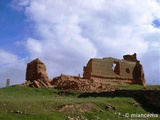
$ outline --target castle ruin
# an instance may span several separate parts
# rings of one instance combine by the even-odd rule
[[[123,58],[125,59],[121,60],[117,59],[112,57],[100,59],[98,58],[94,58],[90,59],[86,66],[84,66],[84,70],[83,77],[85,79],[94,79],[105,83],[112,84],[136,84],[145,85],[145,81],[143,68],[139,61],[138,61],[136,57],[136,53],[132,54],[134,55],[124,55]]]
[[[44,81],[48,81],[49,79],[46,71],[46,67],[44,63],[37,58],[37,59],[34,60],[27,64],[26,75],[26,80],[29,81],[33,82],[34,80],[38,80],[39,79]]]
[[[23,84],[21,85],[30,86],[36,88],[44,87],[46,88],[53,87],[51,83],[51,81],[48,77],[46,70],[46,67],[44,63],[37,58],[37,59],[34,60],[27,64],[26,75],[26,82]]]
[[[86,87],[89,87],[90,89],[95,87],[96,89],[103,88],[107,89],[103,86],[108,85],[115,85],[120,84],[118,85],[135,84],[139,84],[145,86],[146,84],[146,80],[145,82],[143,67],[140,63],[141,62],[137,60],[136,53],[132,54],[134,55],[124,55],[122,60],[110,57],[106,58],[98,59],[100,58],[94,58],[90,59],[86,66],[84,66],[84,71],[82,79],[78,74],[78,76],[64,75],[62,74],[61,76],[53,78],[52,82],[48,77],[45,64],[41,61],[38,58],[34,60],[27,64],[26,75],[26,81],[25,85],[29,85],[33,87],[39,88],[40,87],[44,87],[48,88],[49,87],[53,87],[53,85],[57,86],[57,88],[61,88],[62,89],[66,88],[71,89],[75,88],[78,90],[82,89],[80,88],[84,88],[86,89],[82,91],[90,90]],[[74,83],[74,85],[72,84],[70,83]]]

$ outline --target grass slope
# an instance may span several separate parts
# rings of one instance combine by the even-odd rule
[[[160,119],[160,114],[158,118],[141,118],[137,117],[131,118],[130,115],[133,114],[151,114],[151,111],[148,111],[141,106],[134,98],[128,97],[101,97],[93,98],[95,97],[82,98],[78,98],[78,93],[66,96],[64,95],[58,95],[59,91],[55,89],[51,88],[41,88],[37,89],[28,87],[21,87],[15,86],[17,87],[11,87],[1,88],[0,91],[0,120],[67,120],[70,118],[74,118],[78,120],[115,120],[120,119],[124,120],[128,119],[154,119],[152,120]],[[116,86],[122,89],[138,88],[135,86],[122,86],[124,87]],[[125,117],[125,115],[129,115],[129,117]],[[155,87],[149,87],[152,89]]]

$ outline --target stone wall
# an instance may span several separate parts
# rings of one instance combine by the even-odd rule
[[[27,64],[26,75],[26,80],[29,81],[33,82],[35,80],[39,80],[48,81],[49,80],[48,77],[46,70],[46,67],[44,63],[37,58],[37,59],[34,60]]]
[[[46,67],[44,63],[37,58],[37,59],[34,60],[27,64],[26,73],[26,82],[22,84],[18,85],[21,86],[28,86],[36,88],[44,87],[45,88],[49,88],[54,86],[51,84],[51,80],[49,79],[46,71]]]
[[[100,59],[96,58],[90,59],[86,67],[84,67],[84,71],[83,78],[80,78],[80,75],[78,76],[63,75],[63,74],[59,77],[56,78],[51,81],[49,79],[46,71],[46,67],[44,63],[38,59],[38,58],[34,60],[27,64],[26,75],[26,80],[30,82],[26,82],[26,85],[30,85],[36,87],[45,87],[55,85],[57,85],[57,81],[59,88],[67,87],[64,85],[71,86],[71,88],[68,89],[72,89],[72,84],[72,83],[78,86],[78,90],[80,88],[86,87],[90,81],[94,81],[94,84],[88,85],[94,87],[95,85],[95,88],[100,88],[96,86],[99,85],[111,85],[122,84],[120,85],[129,84],[138,84],[145,85],[145,82],[143,68],[139,61],[137,59],[135,54],[131,55],[125,55],[123,60],[121,60],[114,58],[110,58],[112,57]],[[84,82],[81,81],[87,81],[83,83],[87,85],[78,85]],[[59,84],[59,83],[63,83],[63,85]]]
[[[123,60],[115,59],[117,58],[110,58],[112,57],[100,59],[96,58],[90,59],[86,66],[84,68],[83,78],[86,79],[97,79],[106,80],[106,83],[108,79],[116,81],[118,84],[118,80],[129,83],[129,81],[132,85],[133,83],[138,84],[145,85],[145,82],[143,68],[142,66],[136,58],[136,54],[132,54],[134,55],[125,55]],[[115,83],[114,81],[113,83]]]
[[[138,60],[137,61],[137,56],[136,55],[138,54],[134,53],[133,55],[125,55],[123,56],[124,60],[132,61],[133,62],[137,62]]]

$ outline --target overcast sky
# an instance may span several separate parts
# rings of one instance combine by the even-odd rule
[[[160,0],[0,0],[0,86],[5,86],[6,80],[7,78],[11,79],[11,84],[17,84],[25,82],[25,75],[27,63],[36,58],[40,58],[46,65],[49,78],[51,78],[58,76],[62,73],[72,75],[83,74],[83,66],[85,66],[90,58],[114,57],[119,59],[123,59],[123,55],[137,53],[137,56],[144,68],[147,84],[160,84],[160,10]]]

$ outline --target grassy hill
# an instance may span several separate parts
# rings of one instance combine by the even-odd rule
[[[51,88],[39,88],[21,87],[15,86],[17,87],[11,87],[1,88],[0,91],[0,120],[73,120],[70,118],[74,118],[76,120],[115,120],[119,119],[124,120],[128,119],[128,120],[132,119],[135,120],[140,119],[144,120],[146,119],[153,120],[160,119],[160,114],[155,114],[159,116],[157,117],[147,118],[139,117],[139,114],[152,114],[152,110],[148,107],[146,107],[138,103],[136,99],[131,97],[119,96],[96,97],[79,98],[80,93],[72,93],[68,95],[64,95],[61,91]],[[120,89],[142,89],[142,87],[137,85],[134,85],[130,86],[114,86]],[[150,86],[147,88],[152,89],[160,89],[160,86]]]

